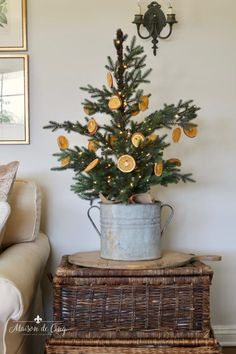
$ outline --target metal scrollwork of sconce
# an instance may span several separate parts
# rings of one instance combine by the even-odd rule
[[[139,37],[143,39],[147,39],[152,38],[153,48],[153,52],[156,57],[157,49],[158,39],[165,39],[169,38],[172,33],[173,25],[177,22],[171,6],[169,8],[169,12],[166,17],[164,13],[161,9],[161,5],[154,1],[149,4],[148,9],[143,16],[141,13],[141,8],[139,4],[140,13],[135,15],[135,19],[132,23],[136,24]],[[167,24],[169,27],[169,32],[165,35],[161,35],[162,31]],[[141,26],[145,27],[148,32],[146,36],[141,34]]]

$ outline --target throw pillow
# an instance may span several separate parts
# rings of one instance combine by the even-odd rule
[[[24,242],[34,241],[38,234],[40,226],[41,208],[41,194],[40,190],[38,186],[35,182],[27,180],[21,180],[17,179],[14,183],[10,197],[8,202],[9,202],[11,209],[11,214],[9,218],[5,232],[4,238],[2,242],[2,247],[5,248],[13,244]]]
[[[13,185],[14,181],[17,171],[19,164],[19,162],[18,161],[14,161],[6,165],[0,165],[0,201],[7,201],[9,193],[10,193],[12,185]]]
[[[0,201],[0,249],[1,247],[1,246],[3,238],[6,225],[8,218],[10,214],[10,210],[11,210],[10,206],[7,202],[3,201]]]

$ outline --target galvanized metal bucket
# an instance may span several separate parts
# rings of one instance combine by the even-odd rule
[[[161,258],[161,238],[166,228],[170,222],[174,213],[173,209],[170,205],[157,202],[153,204],[132,204],[128,205],[122,204],[108,204],[100,203],[100,207],[96,206],[90,207],[87,214],[93,226],[101,238],[101,257],[105,259],[116,260],[130,261],[151,260]],[[95,208],[100,210],[101,233],[90,215],[91,210]],[[162,229],[161,226],[161,212],[164,207],[170,208],[170,214]]]

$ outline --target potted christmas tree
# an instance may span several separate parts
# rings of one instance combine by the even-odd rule
[[[138,120],[139,112],[145,112],[148,108],[150,94],[146,94],[139,86],[149,82],[147,78],[151,71],[146,69],[144,50],[141,46],[136,44],[135,36],[131,41],[130,45],[124,46],[127,36],[119,29],[114,43],[117,54],[115,62],[108,56],[107,75],[107,83],[100,89],[90,86],[80,88],[91,95],[91,99],[85,99],[83,106],[86,115],[84,123],[67,121],[60,123],[52,121],[45,127],[53,130],[62,129],[69,133],[74,132],[88,137],[88,147],[70,147],[68,138],[62,135],[57,138],[60,152],[53,155],[58,157],[60,165],[52,170],[62,170],[71,169],[75,171],[74,183],[71,189],[82,198],[92,202],[100,197],[101,223],[101,257],[110,259],[127,260],[134,260],[155,259],[160,257],[160,239],[162,232],[160,228],[160,213],[163,206],[160,202],[153,202],[149,194],[151,186],[160,185],[166,186],[171,183],[193,181],[190,174],[182,174],[180,170],[181,164],[180,160],[175,158],[164,160],[163,152],[169,145],[166,134],[161,134],[162,128],[172,129],[172,142],[177,143],[180,139],[182,133],[193,139],[197,134],[197,126],[192,122],[197,116],[198,108],[190,101],[185,102],[181,101],[177,104],[164,105],[163,109],[159,110],[147,115],[142,121]],[[97,112],[107,115],[107,123],[102,125],[96,117]]]

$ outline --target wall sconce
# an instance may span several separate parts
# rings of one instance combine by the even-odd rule
[[[173,25],[177,23],[173,9],[170,4],[168,11],[167,18],[164,13],[161,9],[161,7],[156,1],[152,1],[149,6],[147,11],[142,16],[141,10],[141,6],[138,1],[139,13],[140,14],[136,14],[133,22],[132,23],[136,24],[139,37],[143,39],[147,39],[152,38],[153,48],[153,52],[156,57],[158,38],[165,39],[169,38],[172,33]],[[162,36],[161,33],[163,29],[168,23],[169,27],[169,31],[167,35]],[[147,36],[141,35],[141,24],[145,27],[148,32]]]

